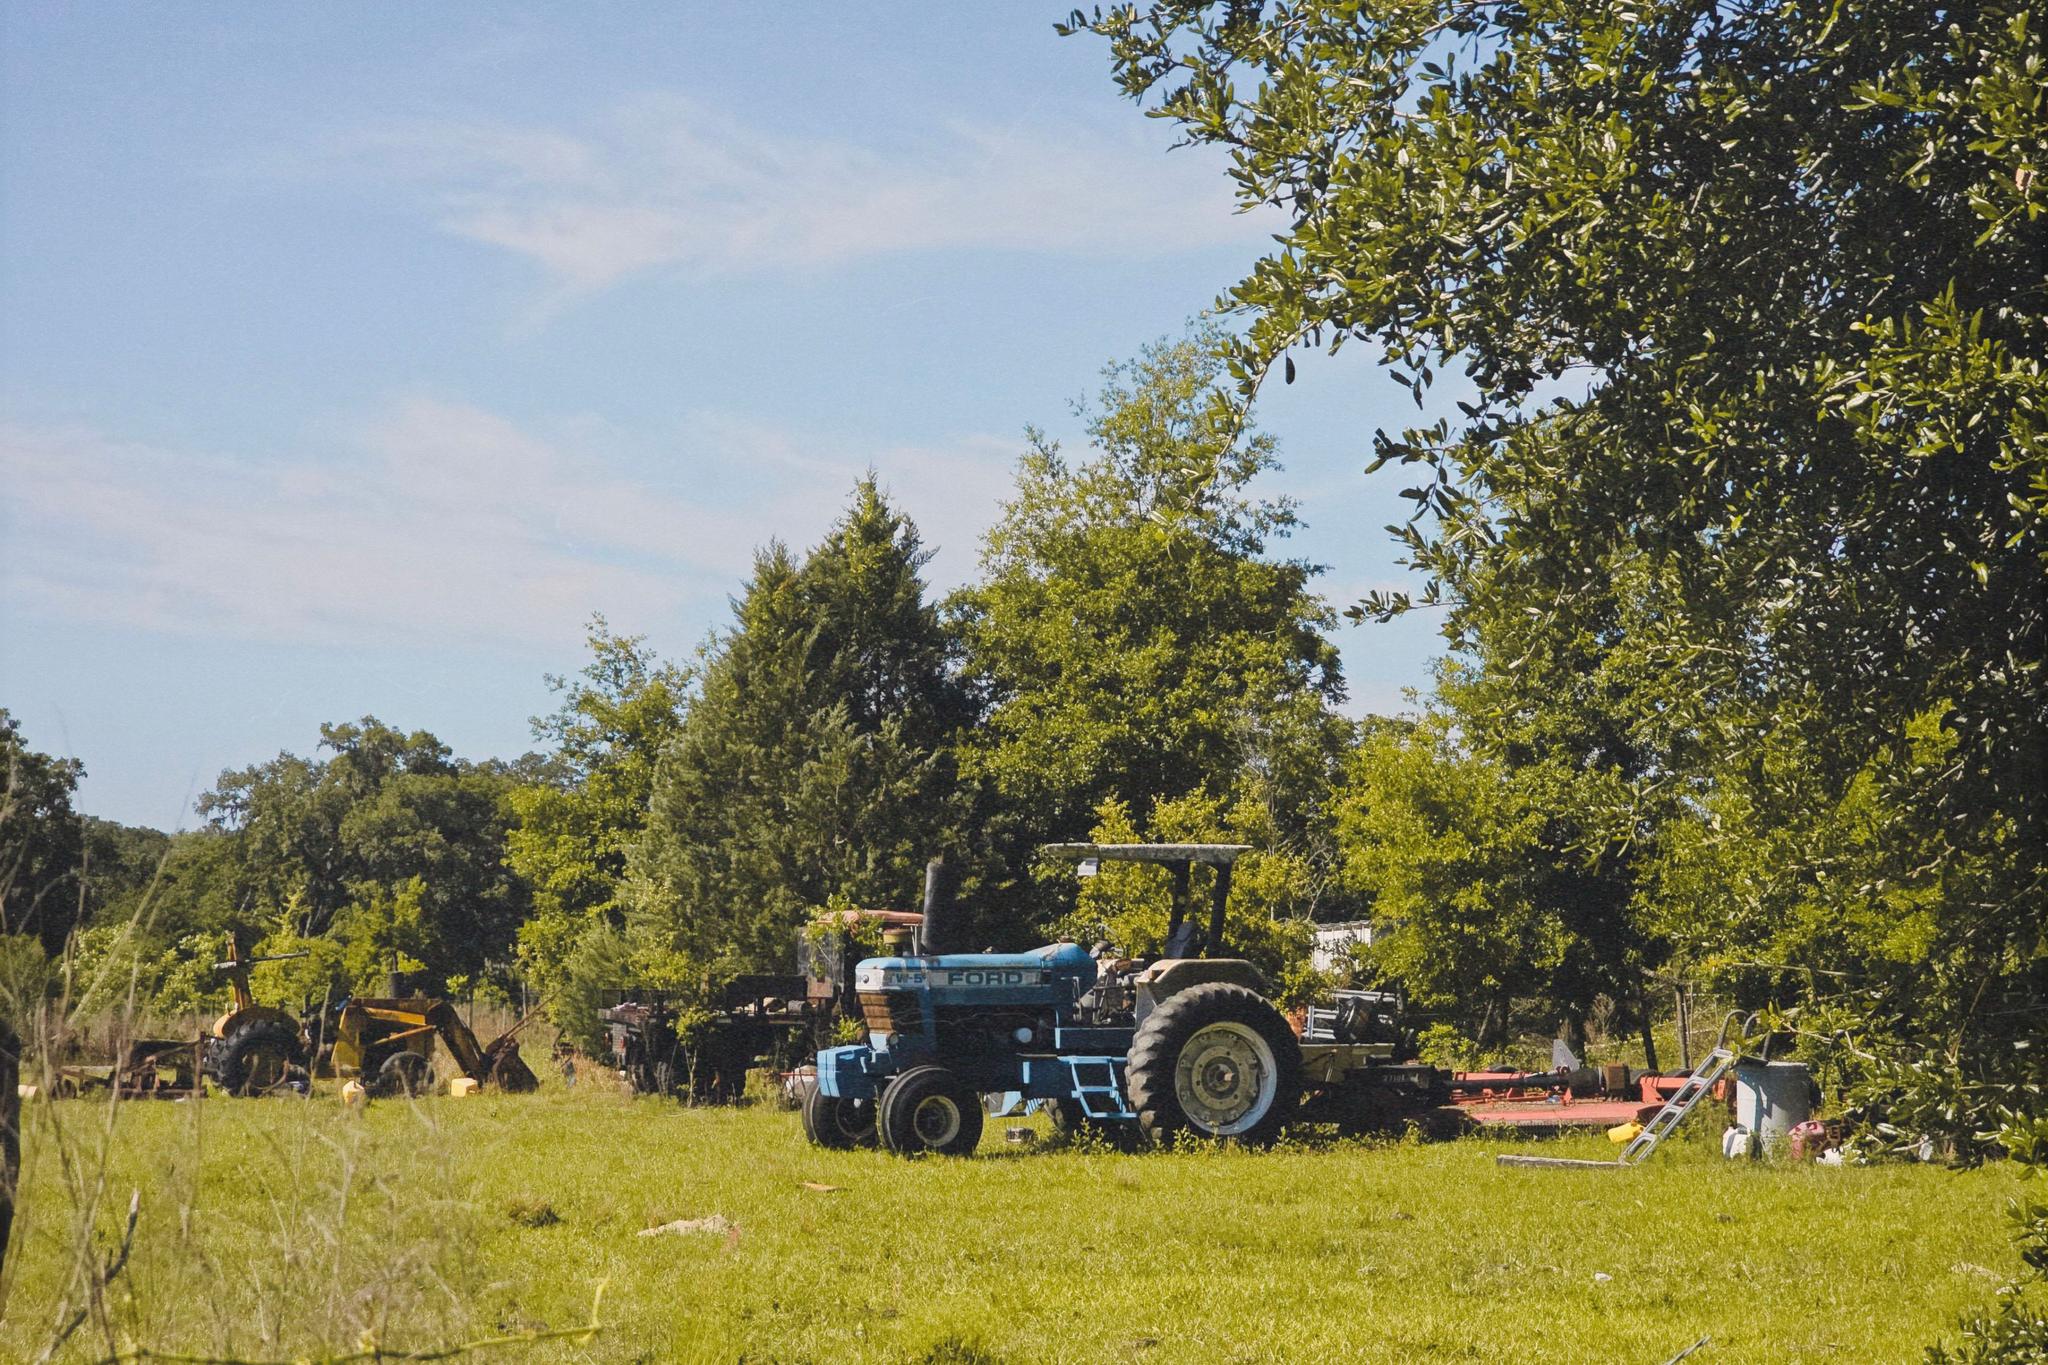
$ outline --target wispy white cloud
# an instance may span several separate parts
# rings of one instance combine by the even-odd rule
[[[802,546],[822,536],[861,471],[875,467],[940,551],[931,576],[943,588],[971,573],[975,543],[1007,487],[1011,444],[977,436],[946,447],[859,448],[710,415],[693,422],[686,451],[651,472],[610,446],[601,428],[543,437],[471,405],[413,398],[343,437],[324,458],[222,456],[119,441],[90,430],[0,426],[0,595],[27,612],[196,635],[337,643],[501,642],[573,647],[587,614],[600,609],[633,628],[693,636],[715,622],[759,545],[774,536]]]
[[[1226,181],[1199,152],[1167,153],[1145,127],[1117,138],[1076,127],[945,124],[912,145],[883,147],[840,136],[801,135],[755,127],[683,97],[653,94],[625,102],[596,128],[575,132],[479,123],[409,124],[349,139],[340,154],[353,170],[412,187],[424,211],[445,232],[508,251],[540,265],[563,296],[595,292],[639,273],[666,268],[694,277],[822,268],[889,253],[967,248],[1151,256],[1255,238],[1275,227],[1265,216],[1236,214]]]

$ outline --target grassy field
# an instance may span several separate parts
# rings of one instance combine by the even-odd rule
[[[1691,1361],[1906,1361],[2017,1268],[1998,1213],[2018,1182],[2005,1170],[1774,1168],[1721,1162],[1708,1114],[1643,1169],[1625,1172],[1502,1169],[1492,1159],[1512,1141],[1296,1144],[1271,1152],[1143,1154],[1010,1147],[994,1122],[979,1158],[918,1163],[807,1148],[794,1115],[767,1106],[699,1111],[558,1082],[537,1096],[380,1102],[365,1114],[344,1113],[332,1098],[123,1105],[75,1101],[30,1106],[24,1202],[0,1359],[29,1360],[82,1304],[73,1268],[118,1244],[131,1189],[143,1192],[131,1259],[60,1355],[90,1360],[137,1347],[261,1361],[342,1352],[367,1341],[414,1349],[588,1323],[601,1285],[597,1336],[500,1347],[484,1357],[542,1360],[1059,1361],[1479,1360],[1661,1362],[1710,1335]],[[641,1230],[676,1219],[723,1219],[709,1230],[643,1238]],[[1542,1143],[1558,1154],[1608,1155],[1604,1139]],[[80,1238],[81,1191],[95,1191],[92,1239]]]

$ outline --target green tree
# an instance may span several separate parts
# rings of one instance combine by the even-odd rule
[[[510,802],[518,821],[507,839],[507,862],[533,889],[533,914],[518,930],[520,964],[531,985],[546,995],[560,987],[573,947],[594,921],[615,922],[623,912],[618,897],[629,848],[642,834],[660,755],[679,733],[692,679],[687,668],[662,662],[645,647],[644,638],[615,635],[602,615],[592,617],[587,636],[592,658],[576,678],[549,676],[548,684],[562,699],[555,713],[533,719],[534,737],[551,747],[543,772],[511,793]]]
[[[82,825],[69,804],[84,767],[75,760],[55,758],[29,748],[17,722],[5,709],[0,709],[0,935],[18,935],[33,939],[47,956],[56,957],[79,916],[81,898],[79,877],[84,847]]]
[[[1519,767],[1525,746],[1598,779],[1571,841],[1587,859],[1631,848],[1639,912],[1653,925],[1675,916],[1655,899],[1715,857],[1746,862],[1743,838],[1708,812],[1793,812],[1822,838],[1776,842],[1775,893],[1722,901],[1724,942],[1766,941],[1765,920],[1796,898],[1815,953],[1835,954],[1852,926],[1864,936],[1834,977],[1785,961],[1742,985],[1760,1002],[1839,1006],[1967,1078],[2002,1057],[2040,1080],[2038,1051],[2010,1047],[2048,1007],[2043,807],[2044,512],[2048,512],[2042,198],[2043,46],[2029,7],[2003,0],[1956,9],[1906,3],[1558,6],[1399,0],[1389,5],[1167,3],[1079,19],[1109,39],[1119,82],[1194,140],[1227,147],[1243,202],[1281,205],[1293,226],[1225,301],[1249,320],[1232,354],[1243,397],[1296,348],[1368,340],[1420,400],[1439,370],[1462,367],[1478,390],[1459,418],[1377,437],[1376,462],[1419,467],[1416,519],[1397,533],[1479,675],[1455,711],[1477,750]],[[1924,926],[1910,957],[1886,948],[1901,919]],[[1361,614],[1386,617],[1411,604],[1394,593],[1362,603]],[[1943,1121],[1953,1131],[1985,1126],[1964,1105]]]
[[[380,974],[409,956],[435,977],[474,976],[491,964],[506,964],[528,903],[525,886],[505,863],[505,842],[513,820],[509,797],[516,783],[497,766],[463,763],[427,731],[404,733],[367,716],[360,723],[322,725],[321,746],[329,756],[310,760],[288,753],[248,769],[228,772],[198,803],[235,863],[233,925],[297,940],[326,938],[379,945],[387,959],[382,967],[345,952],[334,959],[345,973],[330,984],[337,990],[374,986]]]
[[[885,908],[915,904],[925,859],[958,842],[968,825],[951,747],[971,718],[969,698],[950,668],[954,647],[918,576],[926,557],[913,524],[890,506],[871,475],[858,484],[847,512],[801,564],[778,543],[758,554],[753,576],[735,605],[736,622],[704,666],[701,688],[655,775],[646,832],[631,853],[627,901],[643,974],[653,971],[649,950],[668,956],[670,976],[685,982],[697,971],[788,969],[797,928],[809,913],[833,903]]]
[[[1110,368],[1090,430],[1095,450],[1078,464],[1036,432],[1018,467],[1015,492],[984,542],[982,580],[955,599],[967,647],[968,675],[985,697],[989,715],[963,750],[962,763],[1027,813],[1038,839],[1066,837],[1090,826],[1105,803],[1120,801],[1143,829],[1156,805],[1202,792],[1237,795],[1240,782],[1255,777],[1295,828],[1324,792],[1343,731],[1330,709],[1344,694],[1336,651],[1321,633],[1335,618],[1309,588],[1316,566],[1268,557],[1268,546],[1297,524],[1291,503],[1254,496],[1249,484],[1277,464],[1272,438],[1219,422],[1211,403],[1221,371],[1210,333],[1199,333]]]
[[[1580,1038],[1598,996],[1640,1004],[1642,969],[1660,962],[1630,919],[1630,879],[1579,852],[1573,813],[1605,797],[1598,777],[1543,762],[1517,764],[1472,747],[1451,713],[1434,708],[1417,721],[1372,723],[1355,753],[1337,818],[1346,882],[1371,904],[1382,930],[1366,955],[1374,969],[1403,985],[1414,1003],[1457,1027],[1484,1048],[1512,1040],[1525,1025]]]
[[[93,1018],[110,1009],[138,1007],[163,1019],[219,1006],[226,986],[211,968],[220,958],[227,932],[251,927],[253,898],[245,891],[239,836],[209,825],[172,835],[92,820],[88,825],[89,921],[74,939],[66,961],[65,991],[78,1017]]]
[[[83,817],[85,904],[84,919],[89,923],[110,919],[122,920],[130,917],[156,885],[174,841],[172,836],[152,828],[124,825],[119,822],[88,816]]]

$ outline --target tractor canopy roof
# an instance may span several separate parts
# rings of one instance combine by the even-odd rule
[[[1048,857],[1077,862],[1090,860],[1153,863],[1162,864],[1198,863],[1229,867],[1240,855],[1253,850],[1251,845],[1197,843],[1141,844],[1055,843],[1041,846],[1040,852]]]
[[[877,909],[853,909],[821,912],[814,917],[813,924],[851,928],[864,923],[878,923],[885,928],[916,927],[922,924],[924,918],[921,912]]]

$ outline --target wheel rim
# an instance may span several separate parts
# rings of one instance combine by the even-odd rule
[[[1182,1110],[1193,1124],[1217,1136],[1233,1136],[1253,1128],[1271,1110],[1278,1085],[1278,1069],[1272,1047],[1256,1030],[1243,1023],[1228,1021],[1211,1024],[1197,1031],[1181,1049],[1175,1071],[1176,1096]]]
[[[911,1128],[921,1144],[933,1148],[944,1146],[959,1135],[963,1123],[959,1106],[951,1097],[932,1095],[919,1101],[911,1114]]]
[[[831,1120],[840,1133],[850,1140],[861,1140],[873,1129],[872,1117],[859,1101],[840,1098],[833,1100],[829,1112]]]
[[[289,1062],[283,1049],[275,1047],[261,1047],[250,1050],[245,1066],[245,1088],[256,1090],[269,1090],[282,1082]]]

